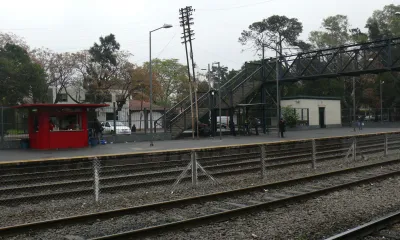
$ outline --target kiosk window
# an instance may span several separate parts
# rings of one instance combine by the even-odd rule
[[[54,125],[54,131],[63,130],[82,130],[82,120],[80,115],[74,114],[66,114],[68,115],[51,116],[50,119]]]

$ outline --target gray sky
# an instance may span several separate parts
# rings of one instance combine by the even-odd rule
[[[153,58],[179,58],[182,64],[186,64],[185,51],[180,39],[182,30],[179,24],[179,9],[186,6],[191,6],[196,10],[193,15],[194,23],[195,39],[193,43],[194,58],[199,68],[206,68],[208,63],[219,61],[230,68],[238,68],[246,61],[255,59],[254,52],[248,51],[242,52],[243,47],[237,42],[243,29],[247,29],[250,24],[275,14],[298,18],[303,24],[304,31],[301,38],[306,40],[310,31],[319,29],[323,18],[333,15],[340,14],[347,15],[353,27],[364,28],[367,18],[372,15],[373,11],[389,4],[399,4],[400,0],[258,0],[239,1],[235,0],[195,0],[191,1],[177,0],[113,0],[34,0],[1,0],[0,31],[7,32],[12,32],[24,38],[31,47],[45,47],[60,52],[72,52],[89,48],[99,37],[113,33],[120,43],[123,50],[128,50],[134,54],[132,61],[139,64],[148,60],[149,56],[148,32],[166,23],[173,24],[173,28],[160,30],[152,34]]]

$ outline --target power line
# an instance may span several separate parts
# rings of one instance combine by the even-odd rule
[[[176,31],[173,36],[169,41],[164,47],[158,54],[156,58],[158,58],[164,51],[169,45],[175,37],[178,32],[179,31]]]
[[[196,47],[201,49],[202,51],[206,52],[215,56],[223,59],[230,62],[237,64],[241,64],[243,63],[239,63],[235,61],[230,60],[232,59],[227,58],[215,53],[211,52],[210,51],[197,46]]]
[[[223,8],[207,9],[196,9],[199,11],[216,11],[229,10],[234,9],[243,8],[256,5],[263,4],[269,2],[276,1],[274,0],[268,0],[260,2],[259,2],[236,6]]]

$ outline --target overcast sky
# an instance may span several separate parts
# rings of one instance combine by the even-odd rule
[[[199,68],[206,68],[208,63],[218,61],[230,68],[239,68],[246,61],[255,59],[254,52],[248,51],[242,52],[243,47],[238,41],[241,32],[252,23],[263,19],[275,14],[298,18],[303,24],[304,31],[300,38],[307,39],[310,31],[319,29],[323,18],[333,15],[340,14],[347,15],[353,27],[364,28],[367,19],[373,11],[389,4],[399,4],[400,0],[269,0],[195,0],[191,1],[177,0],[39,0],[0,0],[1,11],[0,18],[0,31],[7,32],[12,32],[24,38],[31,47],[45,47],[60,52],[73,52],[89,48],[99,37],[114,33],[123,50],[128,50],[134,54],[132,61],[139,64],[148,60],[149,56],[148,32],[161,26],[165,23],[172,24],[173,28],[160,30],[152,34],[153,58],[177,58],[186,65],[185,51],[180,39],[182,30],[179,24],[179,9],[190,5],[196,10],[193,15],[195,38],[193,44],[194,58]]]

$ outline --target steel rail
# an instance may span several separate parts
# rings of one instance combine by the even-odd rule
[[[381,230],[399,222],[400,222],[400,211],[393,213],[359,226],[333,236],[326,239],[327,240],[338,240],[357,239],[368,236],[369,235],[374,232]]]
[[[81,196],[93,194],[93,190],[91,187],[94,181],[90,180],[83,180],[79,181],[41,185],[28,186],[12,188],[0,189],[0,194],[14,194],[19,191],[26,190],[30,192],[44,191],[46,188],[63,187],[68,187],[76,189],[79,185],[85,189],[62,191],[55,191],[51,193],[37,194],[0,199],[0,204],[21,204],[28,201],[35,202],[40,202],[40,199],[48,198],[55,199],[60,199],[74,195],[75,196]],[[135,189],[142,187],[158,186],[172,184],[176,179],[176,177],[169,177],[171,178],[158,179],[154,179],[150,181],[133,182],[114,185],[102,186],[101,190],[103,193],[114,192],[116,188]],[[217,172],[209,172],[214,176],[218,177],[242,174],[260,170],[259,160],[255,161],[252,161],[251,164],[258,164],[254,167],[240,167],[239,169]],[[266,169],[272,169],[288,167],[299,165],[309,164],[313,160],[304,160],[300,161],[290,162],[272,165],[267,165]],[[318,159],[319,162],[337,159],[345,156],[345,153],[340,153],[340,155],[330,155]],[[371,149],[370,146],[365,146],[368,150],[364,150],[364,154],[370,154],[382,152],[382,149]],[[108,178],[110,179],[100,179],[103,183],[107,181],[112,182],[116,182],[116,179]],[[191,177],[184,177],[181,182],[186,182],[190,181]],[[398,149],[398,144],[394,147],[389,147],[390,150]],[[205,176],[199,176],[200,180],[207,177]],[[124,178],[130,178],[128,176]]]
[[[3,236],[16,233],[21,233],[34,230],[42,230],[64,225],[96,221],[127,215],[136,214],[141,212],[152,211],[163,209],[170,209],[175,207],[207,201],[220,200],[220,199],[254,192],[264,191],[264,189],[275,189],[296,184],[300,184],[330,177],[353,173],[396,164],[400,164],[400,159],[388,161],[335,171],[299,178],[244,188],[210,194],[187,198],[121,209],[96,213],[30,223],[4,227],[0,228],[0,236]],[[191,226],[217,220],[226,219],[239,215],[243,215],[258,209],[263,209],[298,201],[324,194],[363,183],[382,179],[400,174],[400,169],[394,171],[386,172],[365,178],[352,181],[349,183],[340,184],[291,197],[285,198],[232,210],[185,220],[126,232],[97,238],[93,239],[125,239],[128,237],[143,237],[144,235],[157,233],[162,231]]]

